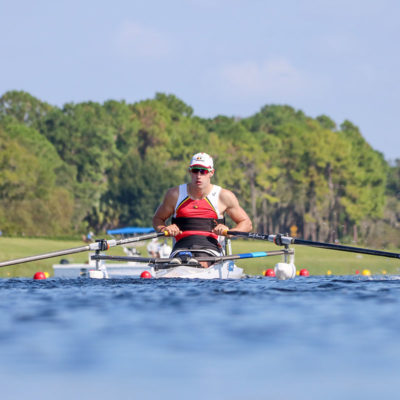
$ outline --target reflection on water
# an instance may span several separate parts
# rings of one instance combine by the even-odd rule
[[[216,399],[338,399],[354,399],[397,398],[396,384],[400,365],[399,333],[400,329],[400,280],[393,278],[333,277],[299,278],[285,282],[271,278],[251,278],[238,281],[140,280],[58,280],[34,281],[26,279],[0,280],[0,380],[2,387],[2,399],[29,398],[52,399],[56,394],[59,399],[82,398],[108,399],[113,397],[151,399],[165,398]]]

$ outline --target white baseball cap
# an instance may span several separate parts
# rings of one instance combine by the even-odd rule
[[[197,153],[193,156],[191,160],[190,167],[200,167],[205,168],[209,170],[213,170],[213,159],[208,154],[201,152],[203,153]]]

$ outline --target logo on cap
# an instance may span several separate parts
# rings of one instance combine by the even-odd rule
[[[199,166],[208,169],[213,169],[213,160],[208,154],[204,153],[196,153],[192,158],[190,165],[190,167],[197,166]]]

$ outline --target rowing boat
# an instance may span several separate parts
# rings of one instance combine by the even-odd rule
[[[205,250],[197,250],[195,259],[190,251],[183,251],[179,252],[171,258],[167,259],[163,258],[155,258],[120,256],[113,256],[98,254],[91,256],[92,261],[100,262],[109,261],[122,261],[126,262],[133,261],[147,263],[149,272],[153,278],[211,279],[240,279],[245,277],[243,270],[234,263],[234,260],[261,257],[282,255],[284,257],[283,262],[276,264],[276,271],[278,279],[286,279],[293,278],[296,274],[296,269],[294,265],[294,250],[288,249],[266,252],[255,252],[230,255],[211,255]],[[90,277],[100,279],[108,277],[108,264],[98,264],[97,269],[88,272]],[[211,263],[210,267],[204,268],[201,262]]]
[[[139,278],[144,271],[148,271],[152,277],[157,279],[166,278],[203,279],[239,279],[244,276],[243,269],[238,267],[233,261],[218,262],[207,268],[203,268],[197,263],[190,264],[171,262],[167,264],[153,263],[154,264],[136,262],[132,261],[106,263],[102,259],[97,266],[95,258],[90,263],[84,264],[53,264],[54,278],[76,278],[78,277],[99,279],[108,278],[112,279],[129,278]]]
[[[273,242],[284,249],[266,252],[256,252],[219,256],[193,257],[187,258],[187,255],[179,260],[162,258],[153,258],[122,256],[108,256],[100,253],[112,247],[168,235],[167,232],[145,234],[138,237],[115,240],[100,240],[85,246],[0,262],[0,268],[8,266],[88,251],[96,252],[90,259],[95,261],[95,268],[91,269],[82,275],[92,278],[109,278],[112,268],[106,267],[102,260],[124,261],[128,263],[139,263],[138,267],[131,265],[137,272],[139,267],[142,273],[145,269],[155,278],[239,279],[244,276],[243,270],[234,264],[234,260],[247,258],[283,255],[283,260],[275,265],[275,273],[277,278],[281,280],[295,278],[296,270],[294,263],[294,250],[289,246],[295,244],[320,248],[400,259],[400,253],[395,253],[377,250],[360,248],[343,245],[311,241],[278,234],[274,235],[233,231],[226,231],[226,235],[236,236]],[[207,268],[202,268],[201,263],[206,262],[212,264]],[[123,273],[121,276],[125,277],[129,274]]]
[[[91,262],[97,262],[96,268],[88,271],[88,276],[92,278],[96,278],[100,279],[110,277],[116,277],[109,274],[114,272],[110,266],[115,266],[104,261],[121,261],[131,263],[134,259],[137,264],[143,263],[140,272],[134,275],[139,277],[144,270],[148,271],[153,278],[161,279],[168,278],[199,279],[239,279],[244,277],[243,269],[238,267],[232,259],[225,259],[228,257],[221,255],[217,256],[206,250],[196,250],[197,258],[194,258],[192,252],[188,251],[182,251],[178,252],[170,258],[154,258],[123,256],[110,256],[102,254],[96,254],[91,256]],[[211,262],[210,266],[206,268],[201,264],[201,261]],[[121,268],[127,268],[127,264],[122,264]]]

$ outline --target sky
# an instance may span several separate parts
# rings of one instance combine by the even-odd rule
[[[174,94],[193,108],[195,115],[208,118],[220,115],[247,117],[254,114],[267,104],[287,104],[314,118],[322,114],[329,116],[339,126],[346,119],[358,126],[365,139],[390,162],[400,157],[399,109],[400,105],[400,0],[121,0],[50,0],[0,0],[0,96],[10,90],[23,90],[45,102],[59,106],[72,102],[122,100],[132,103],[154,97],[157,92]]]

